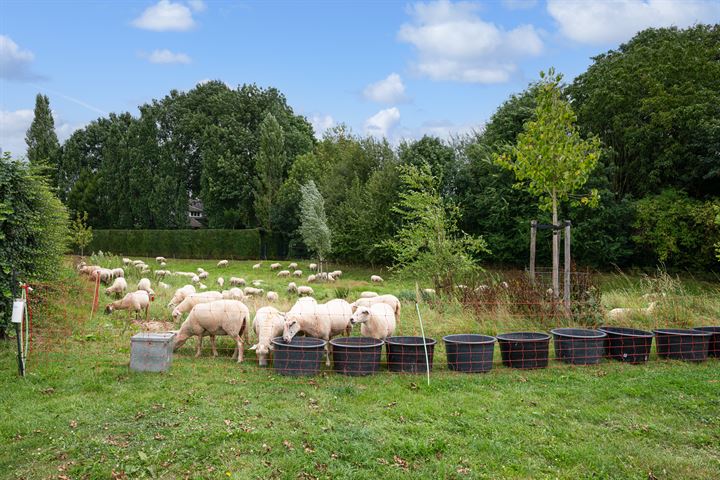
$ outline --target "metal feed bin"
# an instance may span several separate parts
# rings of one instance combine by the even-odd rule
[[[134,371],[147,372],[163,372],[168,370],[172,362],[175,333],[139,333],[132,336],[131,341],[131,348],[130,369]]]

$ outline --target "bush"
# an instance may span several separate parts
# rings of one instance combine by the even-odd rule
[[[67,248],[68,236],[68,215],[63,205],[51,191],[45,178],[24,162],[12,161],[7,153],[0,160],[0,337],[2,337],[9,321],[13,288],[12,272],[16,272],[18,281],[48,280],[53,278],[60,269],[63,254]]]
[[[287,250],[283,235],[267,232],[261,233],[259,229],[236,230],[210,229],[201,230],[95,230],[93,239],[89,247],[89,251],[112,251],[127,256],[141,256],[152,257],[160,255],[178,258],[209,258],[252,259],[261,258],[266,254],[272,258],[282,258]]]

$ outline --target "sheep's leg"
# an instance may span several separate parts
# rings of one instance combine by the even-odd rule
[[[198,339],[196,347],[196,353],[195,357],[197,358],[200,357],[201,353],[202,346],[203,334],[199,334]]]
[[[326,354],[326,366],[331,366],[330,358],[331,350],[331,344],[329,343],[329,339],[326,339],[327,342],[325,346]]]
[[[217,357],[218,355],[218,353],[216,347],[216,336],[214,335],[210,335],[210,339],[213,357]]]
[[[149,305],[145,307],[145,320],[146,324],[148,322],[149,312]]]
[[[235,337],[236,342],[237,358],[237,363],[241,363],[243,360],[243,353],[244,345],[243,336],[239,335]]]

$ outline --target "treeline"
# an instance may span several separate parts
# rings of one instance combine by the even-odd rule
[[[303,254],[304,247],[297,232],[301,185],[312,179],[322,193],[332,234],[333,257],[342,261],[387,263],[392,260],[382,243],[398,230],[401,220],[393,210],[400,195],[399,165],[427,163],[439,178],[444,198],[460,207],[464,232],[485,237],[493,262],[510,265],[526,264],[530,220],[550,221],[527,192],[514,188],[514,175],[496,164],[492,157],[512,144],[534,112],[536,83],[505,101],[479,133],[447,142],[430,136],[393,147],[385,140],[358,137],[344,127],[336,127],[318,142],[307,119],[294,113],[280,92],[251,85],[232,89],[214,80],[186,92],[173,91],[166,97],[140,107],[139,118],[126,113],[101,118],[75,133],[51,156],[59,195],[71,212],[88,212],[90,225],[97,228],[162,229],[187,228],[189,198],[201,198],[210,228],[263,228],[289,235],[292,255]],[[577,124],[585,136],[597,135],[602,142],[602,157],[586,188],[600,191],[599,207],[561,205],[561,217],[573,220],[573,255],[579,264],[600,267],[656,264],[660,260],[675,268],[708,269],[717,265],[713,247],[720,239],[720,60],[720,26],[698,26],[688,29],[647,29],[619,48],[595,57],[590,68],[562,90],[577,115]],[[548,259],[549,239],[541,242],[540,261]]]

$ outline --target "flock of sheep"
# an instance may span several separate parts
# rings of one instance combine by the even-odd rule
[[[210,275],[200,267],[196,272],[171,271],[160,269],[153,271],[160,288],[166,289],[171,287],[160,280],[168,276],[186,276],[191,282],[176,290],[168,305],[174,322],[180,322],[184,314],[189,314],[176,332],[174,349],[180,348],[190,337],[197,336],[196,357],[201,354],[203,336],[209,336],[213,355],[217,356],[215,338],[219,335],[229,335],[237,344],[232,358],[242,363],[244,346],[248,341],[248,331],[252,328],[257,341],[250,349],[255,351],[260,366],[265,366],[273,349],[271,339],[281,336],[288,343],[299,333],[328,341],[335,336],[342,334],[349,335],[355,324],[360,324],[361,335],[382,340],[393,335],[400,315],[401,303],[394,295],[382,295],[369,291],[361,293],[360,298],[351,303],[339,298],[318,304],[312,287],[289,282],[287,293],[300,297],[286,313],[272,306],[258,307],[250,328],[250,310],[246,303],[251,298],[261,298],[264,292],[261,280],[252,281],[250,287],[243,278],[230,277],[228,290],[210,291],[202,282]],[[126,310],[137,315],[144,311],[147,320],[149,306],[155,295],[149,278],[142,277],[135,290],[106,305],[105,312],[109,314],[116,310]],[[120,267],[112,269],[82,263],[77,267],[80,274],[110,285],[105,291],[107,295],[121,296],[128,288],[124,269]],[[303,277],[297,263],[290,263],[284,271],[281,264],[275,262],[269,266],[280,277]],[[319,281],[334,282],[342,276],[341,270],[330,272],[317,272],[306,277],[308,284]],[[151,273],[150,267],[143,261],[123,258],[124,268],[134,268],[142,275]],[[278,292],[268,291],[264,297],[271,303],[279,300]],[[163,256],[155,258],[160,267],[166,267],[167,261]],[[376,283],[384,282],[380,276],[372,275],[370,281]],[[330,342],[326,346],[327,364],[330,364]],[[221,268],[229,266],[228,260],[222,260],[216,265]],[[222,289],[225,282],[223,277],[217,277],[217,284]],[[262,269],[262,262],[252,266],[254,271]],[[312,271],[317,271],[317,265],[312,263],[307,266]]]

